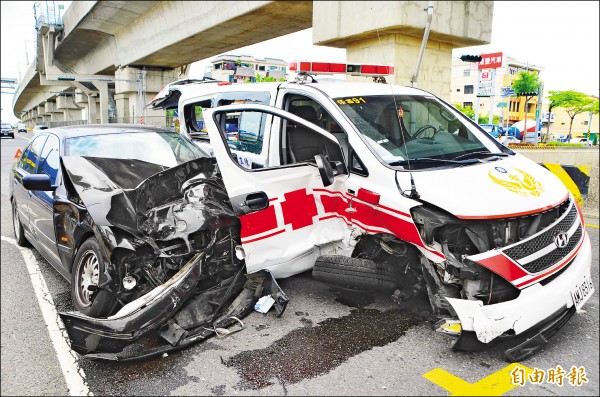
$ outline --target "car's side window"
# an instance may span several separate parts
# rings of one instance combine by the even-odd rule
[[[184,117],[188,132],[193,139],[204,139],[208,140],[208,134],[204,125],[203,110],[212,107],[212,99],[208,99],[186,105],[184,108]]]
[[[40,159],[36,173],[39,174],[45,174],[50,176],[50,180],[52,185],[56,185],[58,175],[59,163],[59,141],[57,137],[53,136],[49,136],[44,146],[40,156]]]
[[[315,132],[293,122],[287,122],[282,135],[281,160],[282,164],[290,164],[307,161],[314,161],[314,154],[326,154],[330,161],[337,161],[344,162],[344,155],[348,160],[349,146],[347,135],[332,116],[317,102],[313,99],[298,95],[290,95],[286,101],[288,111],[328,131],[337,139],[339,145]]]
[[[47,137],[46,135],[42,136],[39,136],[34,139],[26,149],[22,155],[19,164],[19,168],[29,173],[35,173],[35,170],[38,159]]]
[[[260,156],[265,148],[265,131],[264,124],[266,115],[255,112],[244,112],[243,118],[241,115],[231,114],[225,121],[224,129],[229,146],[233,149],[240,152],[240,156],[243,157],[245,153],[250,153],[258,156],[249,156],[254,158],[254,162],[264,166],[266,154]],[[217,99],[217,106],[223,106],[233,104],[259,104],[268,105],[270,101],[270,94],[267,92],[247,92],[241,91],[220,94]]]
[[[254,111],[245,111],[241,112],[232,112],[224,113],[220,118],[219,123],[222,134],[231,152],[231,157],[243,167],[249,169],[255,169],[264,168],[266,164],[265,160],[267,153],[267,147],[268,142],[265,138],[265,130],[267,123],[267,119],[272,117],[262,112]]]

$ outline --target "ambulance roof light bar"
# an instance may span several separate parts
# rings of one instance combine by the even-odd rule
[[[311,62],[307,61],[296,61],[290,63],[289,70],[304,75],[321,75],[344,74],[355,76],[360,76],[373,77],[375,81],[385,82],[385,76],[392,75],[394,72],[394,67],[381,65],[352,64],[340,63]]]

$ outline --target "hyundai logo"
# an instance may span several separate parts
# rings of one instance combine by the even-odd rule
[[[569,241],[569,237],[567,233],[563,232],[561,233],[560,233],[554,237],[554,241],[555,245],[559,248],[563,248],[566,247]]]
[[[495,167],[495,170],[501,173],[507,173],[507,170],[501,167]]]

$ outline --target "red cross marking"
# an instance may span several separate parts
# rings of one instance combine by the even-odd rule
[[[284,194],[285,201],[281,203],[284,221],[284,224],[291,224],[293,231],[313,224],[313,217],[318,215],[314,195],[306,193],[306,189],[304,188]]]

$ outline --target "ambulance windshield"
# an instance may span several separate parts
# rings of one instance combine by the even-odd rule
[[[467,122],[463,115],[440,102],[433,97],[419,96],[366,96],[335,98],[334,100],[354,124],[379,157],[388,164],[414,168],[428,168],[436,165],[436,160],[446,166],[454,164],[464,164],[465,159],[473,160],[478,157],[504,156],[501,149],[492,139]],[[406,166],[405,161],[412,161],[416,164]]]

